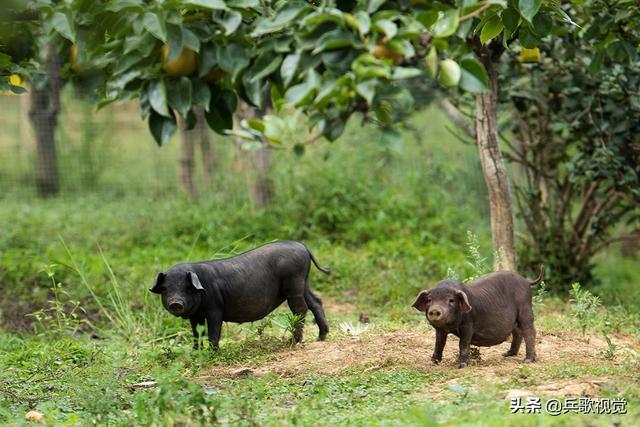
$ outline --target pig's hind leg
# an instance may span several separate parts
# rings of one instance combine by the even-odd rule
[[[313,314],[317,325],[319,329],[319,340],[324,341],[329,330],[322,304],[322,301],[314,294],[310,291],[307,284],[305,292],[305,300],[307,305]]]
[[[512,333],[512,338],[511,345],[509,350],[502,354],[503,357],[515,356],[518,354],[522,341],[523,338],[521,333],[519,329],[517,327]]]
[[[534,324],[534,319],[532,306],[529,304],[520,308],[518,315],[518,328],[521,332],[521,334],[524,339],[526,347],[526,355],[523,363],[530,363],[536,360],[535,342],[536,340],[536,332]]]
[[[283,285],[284,294],[287,300],[288,305],[292,312],[300,316],[300,321],[296,322],[294,330],[294,338],[297,343],[301,343],[303,336],[304,321],[308,307],[305,297],[305,277],[301,278],[294,278],[286,280]]]

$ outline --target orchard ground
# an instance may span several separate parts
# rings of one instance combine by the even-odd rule
[[[200,200],[193,201],[180,194],[175,179],[177,140],[158,150],[141,122],[122,123],[115,108],[94,114],[79,103],[66,103],[59,132],[62,195],[39,201],[33,193],[33,147],[22,143],[19,99],[2,98],[6,133],[0,134],[0,177],[3,190],[0,206],[0,316],[0,424],[23,425],[28,410],[39,410],[50,425],[205,425],[215,420],[223,425],[573,425],[629,425],[640,416],[640,336],[639,264],[637,256],[613,247],[595,261],[600,283],[586,288],[601,299],[601,306],[577,303],[567,294],[549,296],[534,288],[539,362],[522,365],[523,356],[505,359],[499,355],[509,344],[481,350],[468,369],[454,369],[457,341],[450,337],[441,366],[429,362],[435,333],[411,306],[417,292],[448,276],[467,278],[489,271],[491,263],[488,207],[475,147],[456,142],[440,112],[432,108],[416,115],[402,145],[386,142],[374,129],[353,124],[338,143],[316,143],[301,157],[287,151],[274,152],[275,201],[266,211],[251,206],[241,152],[226,138],[214,139],[218,162],[213,182],[205,183],[199,170]],[[302,239],[334,274],[327,276],[312,271],[312,287],[323,297],[331,331],[327,342],[316,342],[317,328],[308,314],[303,344],[291,345],[286,307],[264,321],[243,325],[225,324],[220,351],[192,351],[189,324],[164,312],[158,297],[147,291],[157,273],[177,262],[225,257],[275,239]],[[509,397],[532,395],[544,399],[580,396],[627,399],[627,415],[511,414]]]

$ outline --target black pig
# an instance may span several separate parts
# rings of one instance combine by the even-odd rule
[[[458,367],[462,368],[468,365],[470,345],[483,346],[493,346],[503,342],[512,334],[511,348],[503,356],[517,356],[523,337],[526,344],[526,354],[525,363],[534,362],[536,358],[535,347],[536,332],[534,326],[531,287],[542,280],[543,271],[538,278],[531,282],[516,273],[507,271],[499,271],[481,277],[466,285],[457,280],[445,280],[440,282],[432,289],[420,292],[412,307],[425,313],[428,321],[436,330],[436,339],[435,348],[431,360],[437,364],[441,361],[448,333],[452,333],[460,338]]]
[[[319,328],[319,339],[324,340],[328,332],[328,328],[321,300],[310,291],[308,280],[311,261],[323,273],[330,274],[330,270],[320,267],[317,260],[304,244],[293,241],[276,241],[230,258],[192,263],[177,264],[165,273],[159,273],[150,291],[162,295],[162,303],[171,314],[190,320],[194,336],[194,348],[198,348],[197,326],[207,323],[209,340],[213,348],[218,347],[223,321],[240,323],[256,321],[265,317],[286,300],[292,312],[304,317],[309,307]],[[294,332],[296,343],[302,340],[302,321]]]

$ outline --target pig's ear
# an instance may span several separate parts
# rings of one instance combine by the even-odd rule
[[[413,307],[420,311],[425,312],[426,312],[427,302],[430,292],[428,291],[423,291],[418,294],[416,301],[413,303],[412,307]]]
[[[204,290],[198,277],[195,272],[188,272],[187,274],[187,278],[196,290],[200,291],[204,291]]]
[[[465,313],[469,312],[472,308],[469,303],[467,296],[463,291],[458,290],[457,292],[456,290],[456,295],[458,299],[462,312]]]
[[[166,275],[165,274],[165,273],[160,272],[157,276],[154,284],[149,290],[154,293],[161,294],[162,292],[162,284],[164,283]]]

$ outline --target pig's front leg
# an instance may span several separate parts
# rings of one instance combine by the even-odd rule
[[[200,325],[205,325],[205,318],[203,317],[193,317],[189,319],[191,324],[193,335],[193,349],[197,349],[201,348],[201,342],[199,338],[199,334],[197,328]]]
[[[473,334],[472,328],[468,327],[463,327],[460,332],[459,351],[458,368],[463,368],[467,366],[469,362],[470,349],[470,345]]]
[[[219,347],[219,342],[220,338],[223,319],[222,312],[217,310],[213,310],[206,313],[206,318],[208,329],[208,338],[211,346],[213,350],[217,350]]]
[[[441,362],[444,348],[446,343],[448,333],[444,330],[436,329],[436,339],[434,351],[431,359],[434,364],[438,364]]]

